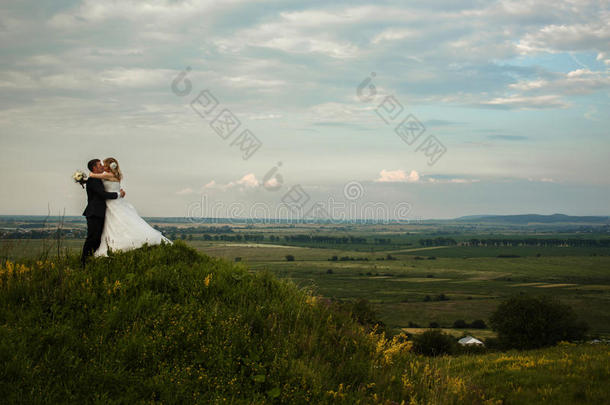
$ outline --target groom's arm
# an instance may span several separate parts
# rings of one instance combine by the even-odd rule
[[[102,197],[102,198],[107,199],[116,199],[120,197],[119,193],[113,192],[106,192],[101,181],[94,181],[88,183],[88,187],[90,187],[94,192]]]

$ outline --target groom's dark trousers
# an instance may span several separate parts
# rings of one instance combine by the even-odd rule
[[[87,220],[87,237],[84,244],[81,258],[81,262],[84,268],[87,259],[100,246],[102,233],[105,221],[106,203],[106,199],[117,199],[118,193],[105,191],[101,179],[88,178],[86,187],[88,203],[83,213]]]

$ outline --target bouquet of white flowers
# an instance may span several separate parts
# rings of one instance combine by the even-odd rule
[[[84,188],[84,184],[86,183],[87,179],[87,177],[85,173],[79,170],[77,170],[73,175],[72,177],[75,182],[79,184]]]

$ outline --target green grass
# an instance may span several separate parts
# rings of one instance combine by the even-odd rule
[[[608,346],[573,345],[536,351],[429,359],[410,353],[410,343],[368,332],[347,314],[289,283],[263,271],[249,272],[245,266],[202,255],[181,243],[146,248],[93,261],[85,270],[79,268],[77,255],[66,255],[52,261],[25,260],[18,264],[3,262],[0,271],[0,396],[4,403],[48,404],[65,403],[343,403],[348,404],[403,403],[457,404],[470,403],[600,403],[608,396],[609,356]]]
[[[438,247],[432,248],[428,251],[422,251],[418,253],[425,256],[448,257],[462,258],[465,257],[469,258],[476,257],[496,257],[500,255],[516,255],[524,257],[534,257],[538,255],[546,257],[551,256],[559,257],[564,256],[590,256],[595,255],[610,256],[610,248],[590,247],[473,247],[462,246],[458,247]],[[392,254],[402,252],[401,251],[391,251]]]
[[[431,360],[432,367],[440,369],[453,376],[461,376],[470,385],[470,389],[483,390],[486,398],[491,398],[504,404],[532,404],[536,403],[553,404],[602,403],[607,401],[610,394],[608,379],[610,375],[610,349],[606,346],[601,346],[561,344],[552,348],[522,352],[516,351],[475,356],[444,357]]]
[[[342,299],[366,298],[374,303],[382,320],[394,328],[405,328],[410,321],[425,326],[432,322],[438,322],[445,326],[452,325],[455,320],[462,319],[469,321],[477,319],[487,320],[500,301],[518,292],[553,296],[572,305],[577,314],[589,324],[593,333],[610,336],[610,276],[607,271],[610,266],[610,256],[523,257],[511,259],[502,259],[493,257],[457,258],[438,258],[434,260],[414,260],[414,256],[399,256],[399,260],[391,261],[370,261],[329,262],[322,257],[312,257],[314,250],[300,252],[292,251],[298,261],[250,259],[245,250],[230,253],[240,255],[255,269],[267,269],[282,277],[291,279],[301,286],[310,286],[317,294]],[[424,302],[425,295],[433,297],[444,293],[450,301]]]
[[[182,244],[142,249],[95,261],[85,270],[79,269],[76,255],[58,262],[31,262],[24,265],[4,264],[0,277],[0,396],[5,403],[141,403],[149,401],[167,403],[287,403],[368,401],[375,395],[386,398],[408,397],[409,393],[399,384],[401,371],[398,367],[382,370],[377,366],[384,353],[378,353],[379,337],[367,334],[349,316],[314,303],[313,298],[294,286],[267,273],[250,274],[242,267],[199,254]],[[341,392],[336,400],[333,391]],[[367,388],[373,382],[376,389]]]
[[[189,245],[206,254],[232,261],[239,256],[244,266],[255,271],[268,270],[278,276],[294,281],[298,286],[310,288],[315,294],[344,300],[366,298],[374,304],[380,318],[394,331],[407,327],[410,321],[424,327],[435,321],[448,328],[458,319],[469,321],[480,319],[486,320],[501,301],[513,294],[521,292],[554,296],[572,306],[579,317],[589,324],[593,334],[610,337],[610,275],[607,270],[610,266],[610,256],[575,248],[542,248],[540,258],[533,254],[516,258],[497,258],[497,248],[438,248],[413,251],[413,248],[390,253],[399,260],[375,260],[385,258],[387,253],[349,251],[337,249],[321,249],[305,247],[271,246],[259,244],[189,241]],[[28,240],[0,240],[0,258],[39,257],[45,243],[48,251],[45,257],[56,257],[58,252],[52,241]],[[68,240],[63,242],[65,247],[77,253],[82,246],[82,241]],[[370,259],[367,261],[327,261],[334,255]],[[449,297],[449,301],[423,301],[426,295],[433,297],[441,293]],[[454,249],[462,254],[442,256],[440,252],[449,252]],[[295,255],[296,262],[286,262],[286,254]],[[503,248],[505,253],[516,252],[523,248]],[[437,260],[416,260],[416,256],[426,258],[434,255]],[[560,256],[553,256],[558,249],[562,252]]]
[[[48,239],[0,239],[0,260],[19,260],[24,259],[58,257],[58,251],[61,257],[66,251],[75,252],[79,252],[82,248],[84,240],[72,239],[62,240],[58,248],[58,244],[56,240]]]

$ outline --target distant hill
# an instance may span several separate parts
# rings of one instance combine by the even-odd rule
[[[534,214],[522,214],[518,215],[475,215],[456,218],[456,221],[466,222],[491,223],[504,223],[517,224],[540,223],[588,223],[605,224],[610,223],[610,217],[606,216],[572,216],[561,214],[544,215]]]

